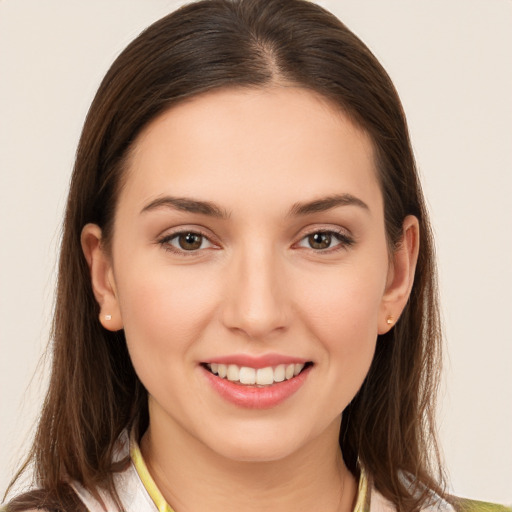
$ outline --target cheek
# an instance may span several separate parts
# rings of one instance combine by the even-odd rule
[[[160,366],[167,368],[187,357],[191,360],[193,356],[192,349],[193,345],[199,338],[214,311],[215,294],[211,281],[195,269],[188,272],[182,268],[177,271],[171,267],[165,269],[159,268],[158,272],[136,266],[138,270],[136,275],[120,272],[118,281],[124,285],[118,290],[120,307],[123,320],[126,339],[131,356],[138,373],[147,373],[153,371]]]
[[[314,330],[320,330],[323,335],[319,338],[329,338],[336,333],[357,334],[365,338],[365,334],[372,337],[377,335],[379,313],[386,280],[386,273],[384,269],[380,270],[368,268],[358,271],[350,267],[346,267],[331,273],[327,273],[323,276],[317,274],[310,284],[309,288],[307,282],[305,288],[296,294],[301,297],[301,308]]]
[[[342,268],[337,272],[320,279],[317,274],[315,281],[315,293],[302,291],[301,316],[307,324],[307,328],[321,344],[328,367],[329,381],[342,396],[337,397],[344,408],[357,392],[367,374],[374,355],[378,332],[378,322],[381,303],[386,277],[386,270],[383,265],[379,268],[361,268],[359,272],[354,268]]]

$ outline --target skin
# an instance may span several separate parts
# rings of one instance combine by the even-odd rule
[[[359,389],[371,364],[378,336],[393,327],[387,321],[399,317],[411,290],[418,249],[418,224],[414,216],[405,218],[403,244],[390,256],[384,226],[383,201],[376,175],[371,140],[327,100],[300,88],[275,86],[263,89],[225,90],[204,94],[170,109],[149,125],[138,138],[129,161],[116,212],[111,254],[102,249],[100,227],[88,224],[81,233],[84,252],[90,266],[94,292],[101,307],[100,320],[108,330],[124,329],[134,367],[149,393],[150,425],[140,445],[150,471],[166,500],[179,512],[193,511],[310,510],[350,510],[354,504],[358,485],[343,464],[337,439],[343,410]],[[278,406],[262,410],[239,407],[225,400],[208,383],[201,362],[230,354],[264,355],[270,353],[302,358],[314,364],[300,389]],[[206,201],[215,205],[220,216],[182,210],[154,202],[168,196]],[[317,212],[297,214],[297,205],[336,196],[358,198]],[[181,250],[176,232],[198,232],[204,237],[198,250]],[[310,234],[336,231],[326,249],[312,248]]]

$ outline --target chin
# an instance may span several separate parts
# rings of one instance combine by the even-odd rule
[[[207,442],[210,449],[226,459],[239,462],[263,463],[283,460],[300,452],[309,444],[314,442],[317,437],[309,432],[301,432],[282,425],[265,425],[258,422],[254,424],[239,425],[239,428],[222,430],[215,438],[211,437],[212,431]]]
[[[218,454],[229,460],[237,462],[258,463],[262,463],[273,462],[285,459],[297,451],[295,447],[288,446],[288,443],[283,445],[282,439],[280,443],[251,443],[245,442],[242,446],[241,444],[222,447],[222,452],[217,447],[215,450]]]

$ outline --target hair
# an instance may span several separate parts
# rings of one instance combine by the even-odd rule
[[[31,452],[13,482],[32,464],[38,489],[11,500],[7,510],[14,512],[34,505],[52,510],[79,510],[66,481],[75,480],[93,493],[99,485],[116,497],[112,476],[120,467],[112,462],[116,441],[123,430],[138,425],[143,431],[148,425],[147,393],[132,367],[122,331],[115,333],[105,330],[98,321],[99,307],[93,295],[89,270],[80,245],[80,232],[86,223],[97,223],[102,229],[104,245],[112,239],[116,203],[123,180],[124,164],[142,129],[175,104],[208,91],[237,87],[260,88],[289,82],[321,95],[339,108],[372,139],[378,178],[384,199],[385,226],[390,249],[395,250],[402,242],[402,223],[407,214],[418,217],[420,228],[420,251],[411,296],[397,324],[386,334],[379,337],[373,362],[361,389],[343,413],[339,442],[347,468],[357,477],[363,468],[379,491],[400,510],[418,510],[432,492],[445,496],[434,422],[435,398],[439,378],[441,340],[432,236],[402,106],[390,78],[368,48],[331,13],[306,0],[203,0],[180,8],[147,28],[119,55],[104,78],[87,115],[77,152],[64,221],[51,347],[53,353],[51,379]]]

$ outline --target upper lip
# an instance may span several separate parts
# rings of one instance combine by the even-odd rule
[[[211,358],[202,362],[205,364],[210,364],[212,363],[229,365],[230,364],[258,369],[260,368],[273,367],[283,364],[306,364],[309,360],[303,358],[278,354],[268,354],[259,356],[255,356],[247,354],[232,354]]]

